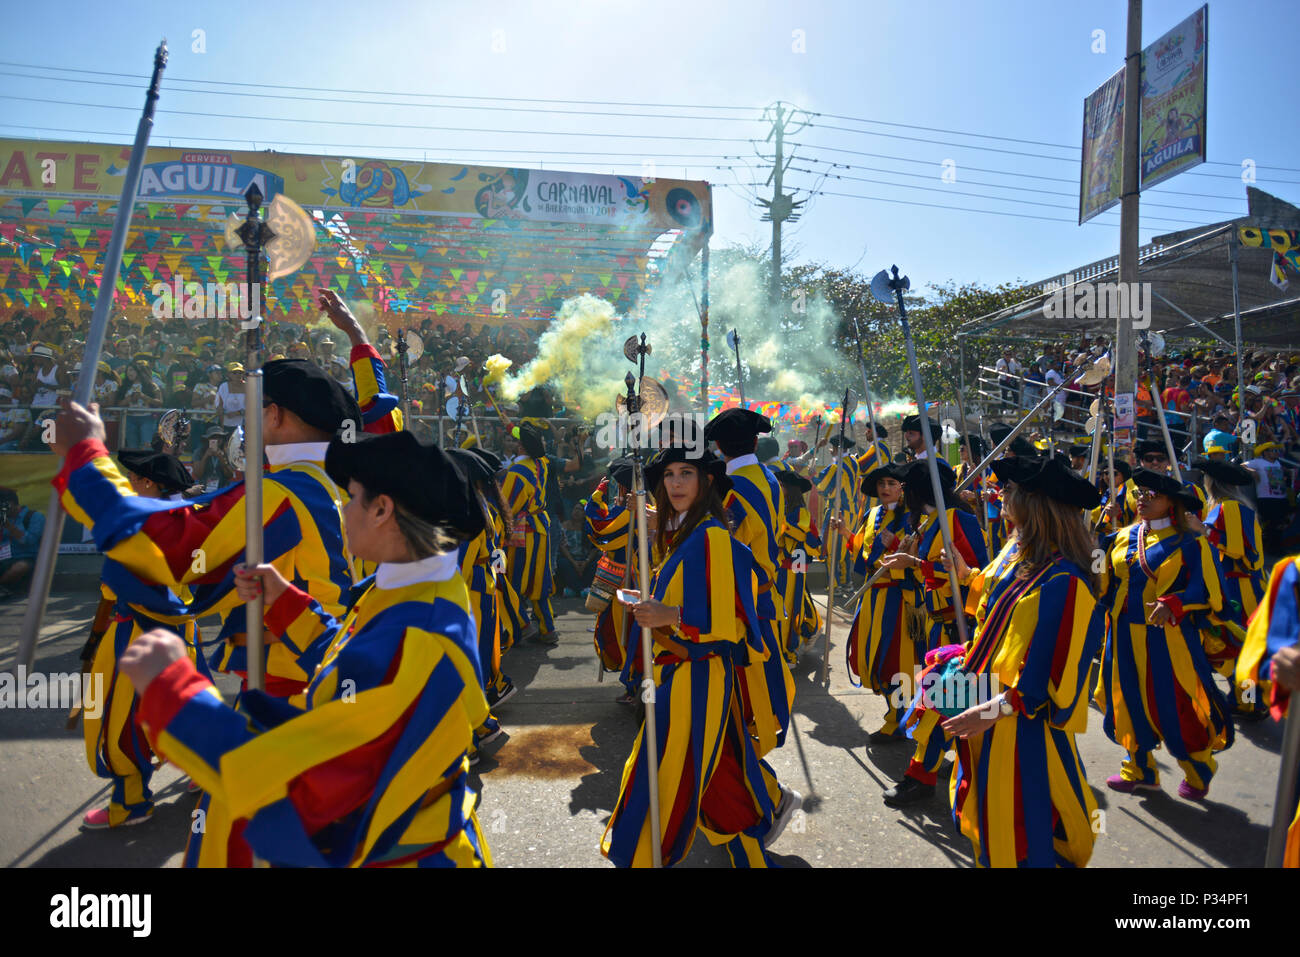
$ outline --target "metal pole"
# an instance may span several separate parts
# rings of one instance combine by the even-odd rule
[[[1056,394],[1067,386],[1080,380],[1087,370],[1085,366],[1074,379],[1066,380],[1054,387],[1018,422],[1001,442],[997,443],[980,464],[978,469],[963,478],[956,488],[959,492],[967,488],[975,475],[981,473],[1014,439],[1031,421],[1035,413],[1054,398]],[[927,449],[931,443],[927,438]],[[922,410],[923,421],[924,425],[924,410]]]
[[[93,395],[97,368],[107,330],[122,259],[141,177],[143,164],[152,127],[162,72],[169,56],[165,38],[156,49],[153,70],[131,155],[125,174],[118,212],[105,256],[103,269],[84,349],[81,372],[74,387],[72,400],[83,406],[89,406]],[[50,590],[65,516],[57,490],[52,490],[46,512],[46,523],[34,568],[28,602],[21,627],[15,665],[27,669],[31,667]]]
[[[252,569],[263,562],[263,520],[262,465],[264,441],[262,431],[263,372],[261,358],[261,295],[256,295],[254,300],[259,306],[258,312],[242,324],[245,330],[247,350],[244,422],[245,448],[244,493],[245,519],[245,564]],[[240,231],[247,253],[247,279],[249,291],[260,290],[262,247],[272,238],[269,227],[259,217],[262,195],[254,184],[245,195],[248,206],[248,216]],[[245,604],[245,624],[248,688],[259,691],[265,690],[264,647],[264,597],[260,592]]]
[[[961,433],[960,437],[964,444],[971,469],[977,466],[970,443],[963,398],[961,387],[957,389],[957,400],[958,414],[961,420]],[[977,510],[982,529],[987,533],[987,516],[980,491],[977,486],[976,493]]]
[[[870,434],[868,440],[870,446],[874,447],[878,439],[874,410],[874,406],[866,372],[864,356],[859,325],[855,315],[853,319],[858,350],[858,362],[863,383],[863,400],[867,407]]]
[[[738,389],[742,409],[747,407],[744,394],[742,365],[739,350],[740,337],[734,327],[731,333],[736,360]]]
[[[1128,302],[1135,301],[1134,291],[1138,280],[1139,244],[1139,187],[1141,108],[1140,81],[1142,14],[1142,0],[1128,0],[1123,123],[1121,226],[1118,276],[1121,287],[1129,291]],[[1116,395],[1136,393],[1137,369],[1135,342],[1135,328],[1131,320],[1122,315],[1116,317],[1113,365]],[[1116,436],[1112,433],[1112,446]]]
[[[955,550],[947,520],[947,514],[937,462],[937,455],[930,429],[923,388],[911,332],[903,300],[903,286],[899,279],[897,266],[892,266],[893,279],[891,284],[895,292],[917,404],[922,436],[926,448],[928,468],[935,505],[935,520],[938,524],[950,568],[949,579],[952,593],[951,600],[960,643],[964,645],[969,639],[964,612],[962,595],[956,572]],[[969,478],[979,473],[973,472]]]
[[[701,371],[700,394],[701,412],[707,415],[709,409],[708,392],[708,357],[709,343],[708,336],[709,314],[709,276],[710,248],[707,237],[702,253],[701,338]]]
[[[827,608],[824,635],[823,658],[820,673],[820,680],[824,685],[829,683],[830,634],[836,578],[838,536],[835,527],[828,516],[828,532],[826,560],[828,579]],[[846,454],[843,441],[848,410],[849,390],[846,389],[841,410],[839,457],[827,515],[832,517],[838,510],[844,470],[844,461]]]
[[[1240,309],[1238,273],[1238,255],[1239,235],[1234,229],[1229,236],[1229,251],[1231,268],[1236,358],[1238,377],[1238,396],[1239,412],[1238,433],[1241,446],[1238,450],[1244,462],[1248,459],[1241,428],[1246,419],[1243,349],[1243,342]]]

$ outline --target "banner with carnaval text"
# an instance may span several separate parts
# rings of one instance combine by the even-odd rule
[[[268,202],[281,191],[306,208],[355,210],[487,220],[712,231],[711,199],[706,183],[693,181],[572,172],[283,153],[180,149],[151,146],[147,152],[138,197],[143,203],[180,202],[241,206],[243,193],[255,182]],[[118,199],[130,154],[130,145],[0,139],[0,195],[74,201]]]

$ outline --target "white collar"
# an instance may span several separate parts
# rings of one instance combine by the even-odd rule
[[[307,442],[271,445],[266,445],[264,450],[268,463],[273,466],[280,466],[300,462],[312,462],[319,463],[324,461],[328,442]]]
[[[758,465],[759,463],[756,454],[752,453],[728,460],[725,465],[725,471],[727,475],[731,475],[740,468],[750,465]]]
[[[385,562],[378,565],[375,574],[375,584],[377,588],[391,590],[419,582],[436,582],[445,581],[460,573],[459,555],[455,550],[441,555],[431,556],[414,562],[396,563]]]
[[[1147,521],[1144,521],[1148,528],[1154,531],[1170,527],[1172,524],[1172,519],[1168,517]]]
[[[668,520],[667,529],[669,531],[674,531],[681,525],[686,515],[686,511],[680,511]]]
[[[915,454],[915,460],[924,460],[927,456],[927,450],[923,447],[920,451]]]
[[[894,511],[899,503],[896,499],[896,501],[889,503],[885,504],[886,511]]]

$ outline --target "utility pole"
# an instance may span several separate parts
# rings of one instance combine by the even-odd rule
[[[764,118],[772,122],[772,128],[767,137],[766,142],[774,142],[772,169],[766,184],[773,187],[772,199],[762,199],[758,201],[767,211],[762,218],[772,223],[771,271],[769,297],[774,316],[782,315],[781,267],[781,229],[784,222],[796,222],[801,214],[797,211],[806,201],[796,201],[793,195],[783,192],[783,176],[794,156],[786,160],[784,153],[784,139],[787,133],[794,132],[807,126],[807,119],[799,121],[792,129],[789,125],[797,109],[778,101],[765,111]]]
[[[1139,189],[1141,110],[1141,54],[1142,0],[1128,0],[1127,34],[1125,68],[1123,135],[1123,155],[1119,268],[1120,288],[1127,292],[1128,302],[1135,302],[1138,277],[1139,223]],[[1137,377],[1136,335],[1132,318],[1117,317],[1113,354],[1114,381],[1116,398],[1126,393],[1135,397]],[[1128,452],[1132,445],[1125,444],[1119,451]],[[1136,412],[1135,403],[1130,401],[1129,407]]]

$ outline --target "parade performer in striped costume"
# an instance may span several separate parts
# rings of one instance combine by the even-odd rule
[[[659,838],[664,866],[678,864],[688,855],[698,830],[712,843],[725,845],[735,866],[766,866],[771,862],[761,842],[772,826],[774,812],[745,719],[737,678],[751,661],[760,661],[767,653],[760,630],[757,607],[758,571],[750,551],[732,537],[720,494],[731,487],[722,461],[708,451],[694,458],[681,446],[660,450],[646,467],[646,486],[653,487],[658,515],[651,593],[631,608],[654,645],[655,700],[645,717],[656,722],[658,755],[645,752],[645,731],[640,732],[623,772],[620,792],[601,844],[602,853],[619,866],[650,866],[652,841]],[[650,834],[648,760],[657,761],[661,835]]]
[[[103,690],[99,710],[84,713],[83,734],[88,765],[97,776],[112,781],[109,806],[91,810],[82,818],[85,829],[97,829],[142,823],[152,817],[153,801],[149,785],[153,771],[153,754],[137,722],[139,698],[129,680],[119,680],[117,662],[130,642],[154,628],[168,626],[180,631],[191,659],[197,656],[202,669],[206,671],[206,663],[198,653],[198,628],[175,597],[115,571],[110,574],[123,593],[119,595],[101,579],[101,598],[90,640],[83,652],[84,670]],[[178,501],[194,481],[183,464],[174,455],[144,449],[119,451],[118,459],[134,493],[150,500]],[[160,608],[173,607],[174,615],[161,614]]]
[[[611,461],[608,476],[601,481],[584,508],[587,539],[603,553],[596,578],[604,573],[625,585],[629,577],[629,567],[636,553],[635,525],[628,500],[633,478],[632,458],[624,456]],[[635,704],[642,673],[639,644],[640,630],[626,605],[611,599],[597,615],[594,631],[594,645],[606,671],[617,672],[625,691],[618,701],[625,704]],[[607,588],[615,582],[608,581],[599,584]]]
[[[1246,626],[1259,604],[1264,588],[1261,526],[1243,488],[1253,484],[1253,477],[1247,469],[1228,462],[1201,458],[1191,464],[1201,472],[1208,510],[1203,527],[1214,553],[1221,575],[1224,603],[1222,613],[1209,615],[1201,634],[1203,646],[1212,666],[1220,674],[1232,679],[1246,632]],[[1262,720],[1268,713],[1254,701],[1244,701],[1238,694],[1234,714],[1246,720]]]
[[[545,448],[541,432],[533,424],[525,422],[518,427],[519,439],[524,455],[509,468],[502,482],[503,498],[515,522],[523,524],[523,543],[507,547],[507,565],[511,583],[521,602],[528,600],[537,619],[539,642],[552,645],[558,643],[551,600],[553,590],[551,557],[549,544],[550,516],[547,510],[547,486],[550,464],[545,457]]]
[[[210,662],[214,670],[245,673],[244,610],[234,591],[233,566],[243,558],[245,489],[241,482],[189,501],[185,506],[136,498],[107,455],[99,416],[72,403],[58,420],[55,447],[66,459],[54,482],[70,515],[91,529],[97,545],[115,563],[109,569],[162,588],[184,603],[186,613],[195,618],[214,612],[222,616],[221,643]],[[347,495],[327,475],[322,465],[328,440],[341,429],[356,436],[362,417],[358,402],[313,362],[292,359],[270,361],[264,367],[263,429],[269,467],[263,479],[264,555],[289,579],[307,590],[330,614],[340,614],[358,576],[347,546],[340,509]],[[319,660],[319,649],[272,641],[266,648],[267,692],[284,698],[301,692]]]
[[[1162,439],[1137,441],[1133,449],[1135,462],[1142,468],[1162,474],[1172,476],[1172,465],[1169,460],[1166,446]],[[1204,491],[1194,483],[1184,477],[1181,484],[1198,499],[1198,506],[1194,513],[1197,518],[1204,520],[1208,508]],[[1126,483],[1127,506],[1131,514],[1136,514],[1137,510],[1138,487],[1133,482]]]
[[[869,441],[862,452],[854,456],[858,476],[864,476],[877,468],[888,464],[893,460],[885,441],[888,437],[888,430],[883,425],[875,424],[875,440]],[[868,492],[865,497],[860,492],[857,506],[858,526],[870,509],[877,504],[872,494]],[[866,487],[859,485],[859,490]],[[869,423],[867,429],[871,428]]]
[[[1137,488],[1132,485],[1132,465],[1121,459],[1114,459],[1114,474],[1115,502],[1111,503],[1111,481],[1108,462],[1103,458],[1099,463],[1097,485],[1103,503],[1091,512],[1090,519],[1099,537],[1103,542],[1119,530],[1137,522],[1136,503],[1136,490],[1130,497],[1130,490]]]
[[[1091,572],[1094,541],[1083,510],[1096,505],[1099,495],[1086,478],[1066,468],[1059,459],[1018,457],[1000,460],[995,466],[1015,532],[994,565],[983,571],[966,568],[959,558],[957,576],[981,578],[970,588],[977,624],[956,675],[988,696],[986,701],[944,701],[960,684],[945,686],[939,698],[949,718],[941,726],[946,735],[957,738],[958,766],[950,785],[954,822],[971,842],[977,865],[987,867],[1084,867],[1092,854],[1097,807],[1078,754],[1076,736],[1086,731],[1089,670],[1105,634],[1105,614],[1096,597],[1097,576]]]
[[[900,568],[888,571],[861,596],[850,628],[847,645],[847,669],[864,685],[888,700],[884,725],[869,736],[873,744],[905,739],[900,723],[907,707],[900,697],[900,685],[910,688],[918,662],[916,645],[906,625],[916,597],[907,570]],[[863,479],[863,493],[879,501],[852,538],[857,570],[868,578],[880,569],[881,558],[900,549],[910,529],[906,508],[901,506],[903,466],[890,464],[870,471]]]
[[[954,547],[969,568],[982,568],[989,560],[979,522],[955,494],[955,473],[944,460],[937,461],[945,500],[941,511],[936,507],[926,461],[919,459],[909,464],[902,473],[905,506],[919,539],[913,550],[896,551],[879,559],[883,567],[909,570],[917,594],[915,614],[909,622],[910,637],[916,642],[917,656],[932,664],[930,656],[956,641],[954,598],[951,574],[942,569],[944,546],[938,521],[947,522]],[[893,808],[913,803],[932,795],[942,761],[952,743],[939,725],[938,712],[916,708],[920,697],[913,691],[911,706],[904,717],[903,726],[915,744],[914,755],[902,782],[884,793],[885,803]],[[955,599],[965,609],[967,592],[959,585]]]
[[[141,724],[157,751],[188,772],[211,797],[199,848],[191,847],[186,862],[207,866],[248,866],[254,856],[274,866],[469,867],[491,864],[473,809],[475,796],[468,782],[468,754],[473,730],[488,715],[477,667],[477,642],[468,593],[458,570],[454,539],[477,535],[484,518],[467,482],[447,456],[405,431],[351,442],[331,441],[325,463],[330,476],[352,496],[345,510],[349,540],[360,557],[379,563],[375,574],[360,585],[344,618],[331,617],[308,593],[288,582],[272,564],[239,571],[239,592],[246,600],[263,591],[267,628],[297,645],[325,644],[325,651],[304,694],[292,704],[259,692],[247,692],[236,711],[195,670],[175,636],[153,631],[130,647],[121,668],[141,691]]]
[[[1230,747],[1234,736],[1229,704],[1214,683],[1212,668],[1201,645],[1197,612],[1222,613],[1223,601],[1218,570],[1208,541],[1190,530],[1186,516],[1196,514],[1200,501],[1177,480],[1158,472],[1138,468],[1132,478],[1141,491],[1138,498],[1139,523],[1118,531],[1108,552],[1106,602],[1110,608],[1112,624],[1107,638],[1096,695],[1105,712],[1105,734],[1129,752],[1120,773],[1106,780],[1111,789],[1125,793],[1160,789],[1154,751],[1163,742],[1184,772],[1178,795],[1191,800],[1203,800],[1218,764],[1212,754]]]
[[[795,472],[784,468],[773,471],[782,488],[785,505],[785,519],[779,545],[779,561],[776,590],[782,597],[784,617],[780,642],[789,665],[793,668],[799,647],[815,638],[822,626],[820,615],[807,587],[807,566],[821,557],[822,540],[803,497],[813,488],[811,481]]]
[[[484,682],[483,690],[491,710],[515,695],[517,689],[501,669],[502,598],[497,585],[498,573],[504,574],[504,552],[500,550],[500,535],[494,514],[504,508],[494,477],[500,469],[500,460],[492,453],[475,448],[471,450],[449,448],[446,453],[466,478],[483,513],[483,528],[471,539],[461,541],[458,548],[458,562],[469,592],[472,612],[477,626],[479,672]],[[483,725],[475,729],[473,763],[477,761],[477,750],[497,739],[502,733],[501,725],[495,714],[490,714]]]
[[[849,450],[856,447],[856,442],[847,436],[843,438],[843,448],[840,447],[841,436],[836,435],[821,439],[817,447],[828,444],[834,449],[831,462],[821,471],[814,483],[822,504],[821,527],[828,528],[831,518],[839,516],[846,527],[853,528],[859,523],[858,494],[860,479],[855,459]],[[842,584],[849,582],[850,560],[848,544],[843,537],[837,541],[838,556],[832,556],[837,562],[836,581]],[[843,470],[838,501],[831,502],[836,485],[836,473]]]
[[[1277,563],[1272,569],[1263,598],[1255,615],[1251,618],[1245,643],[1238,660],[1235,682],[1239,696],[1252,697],[1269,708],[1273,717],[1280,722],[1286,719],[1293,692],[1300,690],[1300,557],[1292,556]],[[1283,862],[1286,868],[1300,868],[1300,806],[1298,806],[1288,829]]]

